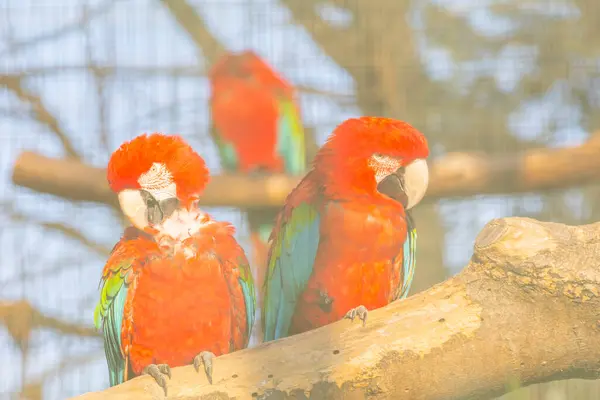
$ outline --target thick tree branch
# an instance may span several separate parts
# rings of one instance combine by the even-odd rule
[[[418,55],[413,45],[411,28],[405,21],[405,17],[410,7],[410,2],[405,0],[374,0],[369,2],[336,0],[335,4],[350,13],[353,19],[350,26],[341,26],[330,23],[319,15],[318,8],[329,2],[321,0],[280,0],[290,11],[294,22],[304,27],[316,44],[340,66],[354,78],[357,103],[365,114],[384,115],[399,117],[409,115],[415,120],[421,120],[422,108],[416,108],[411,104],[420,104],[418,100],[419,90],[412,90],[416,82],[423,82],[424,77]],[[395,37],[402,37],[406,45],[398,46]]]
[[[525,218],[508,218],[490,221],[475,240],[474,254],[468,266],[456,276],[419,294],[370,313],[366,327],[344,320],[316,330],[220,357],[216,360],[212,386],[190,366],[174,369],[169,385],[169,399],[288,399],[297,398],[328,399],[356,398],[385,399],[435,399],[488,398],[506,393],[507,383],[517,379],[523,386],[546,381],[571,378],[593,379],[600,376],[600,326],[598,311],[600,304],[600,270],[596,259],[600,249],[600,223],[577,227],[541,222]],[[150,399],[160,395],[161,390],[149,377],[142,377],[102,392],[78,396],[80,400],[111,399]]]
[[[344,68],[348,68],[348,61],[353,59],[347,54],[348,48],[355,44],[353,41],[349,45],[348,40],[354,39],[348,35],[348,29],[340,28],[335,28],[321,18],[317,12],[317,7],[323,3],[318,0],[281,0],[281,3],[289,9],[293,18],[294,22],[304,27],[316,44],[339,65]]]
[[[588,142],[576,147],[556,149],[534,149],[518,155],[494,156],[469,153],[452,153],[437,159],[431,166],[430,185],[427,196],[429,200],[483,194],[517,193],[565,188],[600,181],[600,135],[592,135]],[[13,172],[13,182],[17,185],[72,200],[97,202],[117,206],[116,196],[109,190],[104,169],[89,166],[74,160],[55,159],[31,152],[23,152],[16,161]],[[287,195],[298,182],[298,178],[276,175],[265,178],[231,175],[214,176],[200,199],[203,206],[227,206],[244,208],[277,207],[283,204]]]

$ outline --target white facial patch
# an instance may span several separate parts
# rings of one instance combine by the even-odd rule
[[[148,171],[144,173],[139,177],[138,182],[141,188],[149,192],[159,201],[167,198],[176,197],[176,185],[170,172],[165,164],[155,162]]]
[[[384,178],[393,173],[401,166],[401,160],[396,158],[380,154],[373,154],[369,159],[368,163],[369,167],[373,169],[375,173],[375,178],[378,185]]]
[[[162,247],[166,247],[175,252],[183,252],[187,259],[196,255],[196,249],[191,246],[184,246],[183,241],[199,233],[205,227],[215,222],[208,215],[197,208],[190,210],[181,208],[176,211],[162,223],[153,227],[159,231],[157,235],[158,242]]]

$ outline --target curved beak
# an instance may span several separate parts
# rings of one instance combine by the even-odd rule
[[[404,167],[399,168],[393,173],[384,178],[377,186],[379,192],[399,202],[408,210],[412,208],[421,201],[425,194],[428,186],[429,178],[427,162],[423,159],[416,159],[411,163]]]
[[[162,192],[154,193],[144,190],[136,190],[126,189],[119,193],[118,197],[121,209],[125,215],[135,227],[141,230],[149,226],[160,224],[176,210],[179,206],[179,200],[175,197],[170,197],[168,193]]]
[[[120,192],[118,196],[120,207],[122,211],[132,224],[132,225],[143,231],[145,227],[149,226],[147,209],[146,204],[139,190],[126,189]]]

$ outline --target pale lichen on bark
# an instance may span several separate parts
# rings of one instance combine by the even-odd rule
[[[600,248],[596,243],[597,235],[588,233],[589,229],[598,231],[596,226],[572,227],[555,223],[537,221],[525,218],[509,218],[500,221],[491,221],[482,231],[476,242],[474,258],[475,262],[482,262],[488,268],[484,269],[487,275],[494,279],[499,279],[507,283],[513,283],[525,290],[542,290],[553,296],[560,295],[572,300],[586,302],[600,294],[600,284],[597,273],[586,277],[586,271],[576,269],[572,266],[590,263],[591,258],[597,259]],[[588,247],[585,251],[577,251],[577,246],[584,242]],[[500,256],[503,263],[498,262]]]

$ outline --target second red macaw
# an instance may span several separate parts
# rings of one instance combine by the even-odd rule
[[[407,295],[412,281],[415,265],[416,230],[408,212],[424,197],[428,184],[428,168],[425,160],[429,153],[426,138],[415,128],[404,122],[387,118],[362,117],[347,120],[337,127],[315,157],[314,166],[290,194],[277,219],[271,238],[262,314],[264,342],[313,329],[344,318],[353,319],[358,316],[365,323],[368,312]]]

